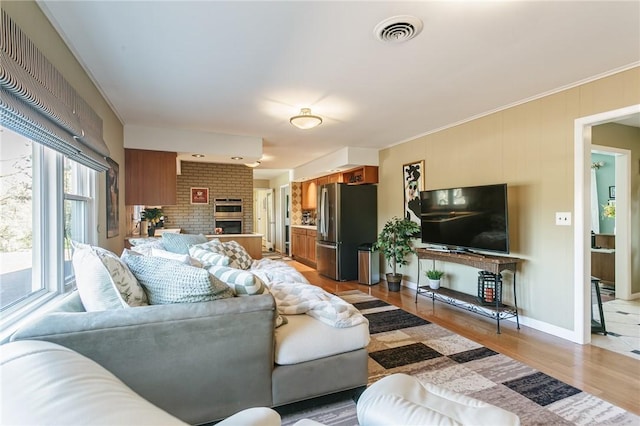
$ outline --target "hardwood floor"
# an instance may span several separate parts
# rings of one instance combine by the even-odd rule
[[[629,357],[590,345],[579,345],[521,325],[521,329],[517,331],[515,323],[505,321],[501,327],[501,334],[496,333],[495,321],[436,301],[434,309],[431,300],[419,295],[418,303],[415,303],[415,291],[405,287],[399,292],[388,292],[385,282],[372,286],[362,285],[356,281],[338,282],[322,276],[313,269],[297,262],[290,262],[312,283],[321,287],[329,292],[334,293],[356,289],[383,300],[477,342],[491,349],[520,361],[549,375],[629,411],[640,415],[640,362]]]

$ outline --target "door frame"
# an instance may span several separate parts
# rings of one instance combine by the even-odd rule
[[[276,239],[277,243],[275,248],[284,256],[291,256],[291,194],[289,183],[279,186],[279,212],[276,212],[276,215],[279,219],[279,232],[276,233],[281,237]]]
[[[591,273],[590,230],[590,163],[592,143],[592,126],[618,121],[640,113],[640,104],[631,106],[576,119],[574,123],[574,278],[574,341],[581,344],[591,343],[591,282],[585,277],[590,277]],[[627,153],[621,152],[621,164],[616,156],[616,182],[619,178],[618,168],[622,174],[626,170],[627,176],[620,175],[620,182],[626,182],[626,188],[616,188],[616,247],[618,247],[618,235],[621,235],[620,247],[625,247],[626,254],[630,257],[630,240],[629,236],[630,216],[629,204],[630,196],[630,153],[626,149]],[[630,276],[630,262],[627,262],[629,269],[626,274],[628,280]],[[618,277],[618,267],[616,263],[616,277]],[[625,274],[621,269],[621,277]],[[626,196],[627,205],[623,200]]]

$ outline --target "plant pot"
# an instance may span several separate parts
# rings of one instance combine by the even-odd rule
[[[388,290],[392,292],[396,292],[400,291],[403,275],[399,274],[387,273],[386,275],[388,287]]]
[[[440,287],[440,279],[428,279],[430,288],[433,289],[439,289]]]
[[[153,226],[149,226],[147,232],[148,236],[150,237],[154,237],[155,235],[155,227]]]

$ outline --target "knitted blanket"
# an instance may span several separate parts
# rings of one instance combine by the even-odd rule
[[[301,314],[306,314],[328,325],[338,328],[352,327],[364,323],[368,323],[367,319],[352,305],[340,298],[327,292],[316,286],[301,282],[277,282],[268,284],[270,291],[275,299],[279,313],[284,315]]]

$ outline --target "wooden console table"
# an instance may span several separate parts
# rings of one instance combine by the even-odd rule
[[[419,294],[423,293],[431,297],[434,306],[437,300],[496,320],[497,331],[500,335],[500,320],[515,317],[518,330],[519,324],[516,289],[516,273],[517,265],[522,259],[511,257],[489,255],[470,253],[460,253],[422,249],[417,249],[418,263],[418,280],[416,292],[416,304]],[[514,303],[513,307],[503,304],[500,299],[495,298],[495,304],[484,303],[479,297],[447,288],[432,289],[427,285],[420,285],[420,264],[423,259],[461,264],[473,267],[497,275],[506,270],[511,270],[513,274],[513,291]]]

